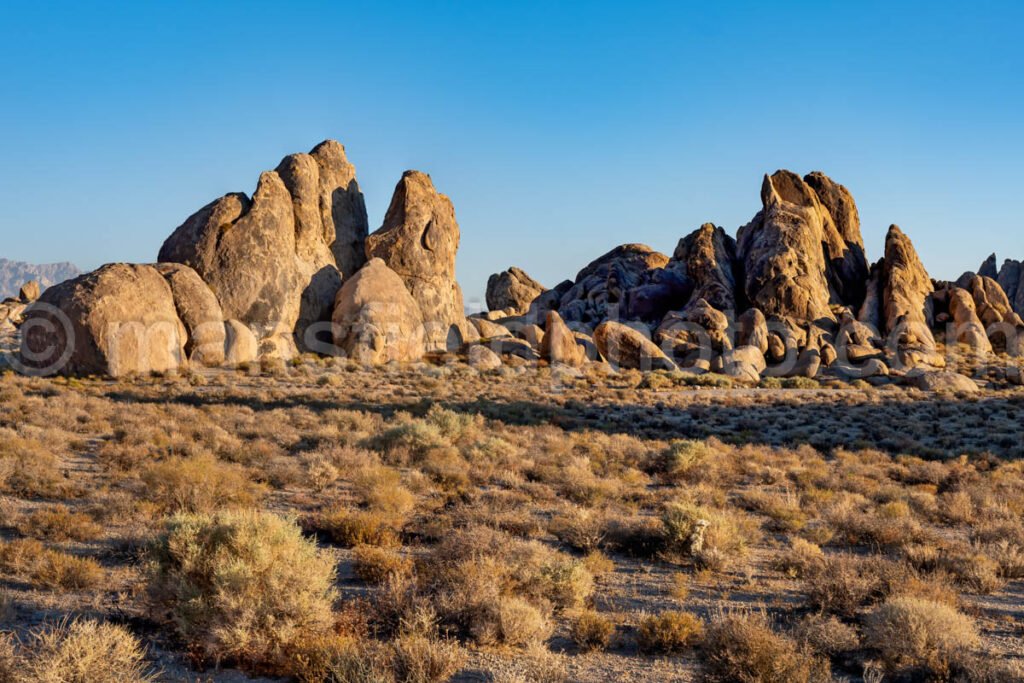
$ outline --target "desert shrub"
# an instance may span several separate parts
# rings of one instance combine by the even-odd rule
[[[699,467],[715,454],[705,441],[694,440],[674,440],[653,460],[653,470],[672,482],[691,481],[692,475],[698,472]]]
[[[267,512],[232,511],[208,515],[180,515],[173,518],[153,548],[150,593],[155,605],[165,611],[166,622],[201,658],[234,661],[256,670],[287,673],[290,656],[304,638],[331,627],[335,572],[332,560],[317,549],[314,543],[303,538],[297,525]]]
[[[101,533],[101,529],[88,514],[77,512],[71,512],[66,506],[59,505],[40,509],[27,516],[18,526],[22,534],[33,538],[54,541],[84,541],[94,539]]]
[[[395,469],[384,466],[377,465],[360,468],[353,477],[353,488],[360,502],[365,508],[398,516],[407,515],[415,506],[415,495],[403,485],[400,473]]]
[[[722,570],[745,557],[751,537],[757,533],[748,519],[725,511],[706,508],[687,502],[674,502],[666,505],[661,516],[667,546],[670,550],[690,556],[699,566],[714,570]]]
[[[1024,547],[1008,540],[1003,539],[993,543],[985,544],[980,551],[998,564],[1000,576],[1006,579],[1017,579],[1024,578]]]
[[[595,550],[588,553],[583,560],[583,565],[596,579],[615,570],[615,562],[609,558],[599,550]]]
[[[948,605],[918,598],[902,596],[889,599],[867,616],[865,623],[865,639],[867,644],[880,652],[888,668],[893,671],[909,668],[922,668],[938,676],[946,675],[955,659],[978,645],[980,641],[977,630],[972,620]]]
[[[548,613],[552,607],[557,610],[581,608],[594,590],[593,577],[581,562],[534,541],[524,541],[491,529],[475,527],[454,533],[436,547],[420,566],[420,579],[443,622],[465,636],[480,642],[512,642],[518,645],[545,639],[550,631]]]
[[[395,676],[385,648],[374,642],[341,634],[329,632],[311,635],[299,644],[290,665],[296,679],[302,683],[395,683]]]
[[[798,641],[805,644],[815,652],[830,657],[857,649],[860,645],[860,639],[856,628],[841,621],[834,616],[818,614],[810,614],[800,621],[797,626],[795,634]]]
[[[170,457],[150,464],[143,469],[141,478],[145,486],[143,495],[166,513],[207,513],[230,507],[242,508],[252,506],[263,495],[263,489],[250,480],[244,467],[238,464],[222,462],[207,451],[190,457]]]
[[[593,610],[585,610],[575,615],[570,622],[570,636],[580,650],[586,652],[597,650],[603,650],[607,648],[615,631],[615,626],[608,618]]]
[[[369,545],[385,547],[392,547],[399,544],[398,533],[406,521],[404,517],[377,511],[347,508],[341,507],[326,512],[320,515],[317,526],[328,534],[332,541],[344,547],[353,547],[361,545]]]
[[[770,519],[769,526],[772,530],[782,532],[796,532],[801,530],[807,522],[807,516],[800,507],[799,500],[794,496],[783,493],[758,490],[744,492],[740,497],[739,502],[744,508],[768,517]]]
[[[375,584],[380,584],[393,575],[407,574],[411,571],[412,565],[411,561],[392,548],[384,548],[366,545],[354,548],[354,571],[357,577],[368,583]]]
[[[882,596],[884,592],[884,584],[870,561],[849,555],[834,555],[813,564],[804,579],[804,589],[809,599],[811,606],[824,612],[833,613],[843,616],[852,616],[862,607]]]
[[[28,581],[34,587],[50,590],[79,591],[95,587],[102,581],[104,574],[100,565],[91,558],[74,556],[50,549],[34,539],[21,539],[0,544],[0,570],[13,574]]]
[[[606,523],[604,515],[591,509],[574,506],[554,517],[549,524],[549,529],[559,540],[573,548],[586,552],[596,549],[603,542],[606,532]]]
[[[637,628],[638,645],[641,652],[669,654],[682,651],[697,644],[703,634],[703,623],[695,616],[687,612],[677,611],[665,611],[659,614],[642,616]]]
[[[795,642],[772,630],[765,616],[755,613],[731,613],[718,616],[708,625],[703,644],[708,680],[724,683],[806,683],[830,681],[831,677],[828,662],[800,651]]]
[[[139,683],[156,680],[149,672],[144,652],[138,640],[122,626],[90,620],[78,620],[40,629],[33,633],[25,647],[26,653],[21,658],[19,674],[20,680],[47,683]]]
[[[397,680],[403,683],[443,683],[451,679],[462,667],[467,659],[462,649],[455,642],[418,635],[402,635],[391,644],[391,656],[392,664]]]
[[[783,551],[773,564],[775,568],[793,578],[799,578],[805,576],[824,560],[824,554],[819,546],[811,542],[798,537],[792,537],[788,548]]]
[[[43,498],[59,498],[68,494],[68,486],[61,471],[59,458],[42,443],[33,439],[24,438],[8,430],[4,430],[0,443],[0,490],[26,498],[38,497]]]
[[[658,518],[637,515],[627,516],[610,516],[606,523],[603,545],[609,549],[635,557],[647,558],[657,555],[665,546],[665,540],[664,526]]]
[[[22,666],[13,635],[6,633],[0,632],[0,683],[17,683],[22,671]]]

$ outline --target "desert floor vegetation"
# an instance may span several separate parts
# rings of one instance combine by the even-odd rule
[[[461,364],[365,369],[346,363],[304,357],[285,366],[124,380],[0,377],[0,681],[243,680],[248,676],[301,681],[741,681],[1024,680],[1024,401],[1022,389],[986,390],[967,396],[925,394],[914,389],[822,384],[744,388],[641,373],[508,368],[484,375]]]

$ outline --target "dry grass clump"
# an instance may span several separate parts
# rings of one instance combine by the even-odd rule
[[[640,652],[649,653],[671,654],[683,651],[696,645],[702,637],[704,626],[699,618],[687,612],[669,610],[656,615],[642,615],[637,628],[637,639]]]
[[[165,513],[208,513],[227,508],[241,508],[250,507],[257,503],[264,492],[264,488],[251,481],[244,467],[238,464],[222,462],[207,451],[188,457],[171,457],[146,465],[141,474],[145,497]]]
[[[376,547],[369,545],[355,546],[354,553],[354,571],[357,577],[368,583],[375,584],[381,584],[393,576],[403,576],[409,574],[412,570],[412,562],[397,551],[391,548]]]
[[[39,440],[23,437],[13,430],[0,428],[0,491],[27,498],[35,497],[52,499],[64,497],[71,493],[68,482],[62,476],[59,459],[52,450]]]
[[[594,610],[584,610],[573,616],[570,622],[570,636],[579,649],[584,652],[607,649],[615,632],[615,626],[607,617]]]
[[[0,571],[10,574],[27,581],[34,587],[48,590],[81,591],[90,589],[99,585],[103,579],[104,573],[100,565],[91,558],[66,554],[46,547],[35,539],[18,539],[7,543],[0,542]]]
[[[31,513],[18,524],[18,530],[26,536],[33,538],[52,541],[85,541],[93,539],[100,535],[102,531],[101,527],[87,514],[79,512],[71,512],[66,506],[57,505],[52,507],[41,508]]]
[[[888,669],[893,672],[909,669],[923,670],[937,677],[946,676],[957,659],[967,654],[979,644],[979,635],[973,620],[948,605],[915,597],[902,596],[889,599],[868,615],[865,621],[865,639],[868,645],[880,652]]]
[[[90,620],[74,620],[36,630],[21,648],[15,650],[9,641],[4,652],[0,654],[0,679],[6,683],[144,683],[157,680],[146,663],[145,653],[138,639],[122,626]]]
[[[702,648],[706,663],[708,680],[724,683],[824,683],[831,680],[830,666],[826,660],[802,652],[794,641],[774,631],[764,615],[757,613],[727,613],[713,619],[706,631]]]
[[[476,642],[524,645],[545,640],[551,631],[550,611],[582,608],[594,590],[593,577],[581,562],[534,541],[524,541],[498,531],[478,527],[457,532],[436,547],[421,566],[420,580],[443,622]]]
[[[800,621],[796,628],[795,635],[798,641],[804,644],[815,652],[828,657],[832,657],[858,649],[860,645],[860,638],[856,628],[839,620],[835,616],[819,614],[810,614]]]
[[[327,533],[333,542],[345,547],[353,547],[367,545],[383,547],[393,547],[399,545],[399,533],[405,522],[404,516],[372,510],[368,510],[340,507],[321,514],[315,522],[317,528]]]
[[[757,537],[756,525],[738,513],[704,507],[686,501],[667,503],[661,516],[667,548],[672,552],[676,552],[692,558],[701,567],[719,571],[735,564],[745,558],[751,539]]]
[[[417,634],[407,634],[399,637],[391,644],[390,651],[392,666],[397,680],[403,683],[443,683],[451,679],[463,666],[466,660],[466,656],[462,649],[454,642],[429,637]]]
[[[311,542],[303,538],[297,525],[271,514],[251,510],[203,515],[180,515],[172,518],[153,550],[150,596],[156,606],[163,611],[163,619],[199,658],[211,661],[236,661],[252,670],[288,674],[292,654],[306,637],[331,627],[335,572],[334,563]]]

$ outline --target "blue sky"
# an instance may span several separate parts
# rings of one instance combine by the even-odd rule
[[[551,286],[618,243],[640,241],[670,253],[679,238],[708,220],[734,231],[757,211],[761,175],[779,168],[824,171],[849,187],[858,201],[869,258],[880,257],[885,229],[895,221],[912,237],[933,277],[954,278],[990,254],[1024,259],[1024,221],[1020,207],[1024,145],[1024,4],[1007,2],[447,3],[378,3],[8,3],[0,11],[0,119],[4,163],[0,165],[0,256],[33,262],[71,260],[88,269],[108,261],[153,261],[163,239],[193,211],[227,191],[253,191],[259,172],[329,136],[344,142],[366,195],[372,230],[379,226],[395,183],[407,167],[426,171],[454,201],[463,236],[457,270],[468,299],[480,299],[488,274],[516,264]]]

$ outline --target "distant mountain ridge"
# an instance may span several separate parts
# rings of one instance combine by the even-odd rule
[[[69,262],[46,264],[32,264],[0,258],[0,299],[17,296],[22,285],[29,280],[37,280],[43,289],[80,275],[81,271],[73,264]]]

